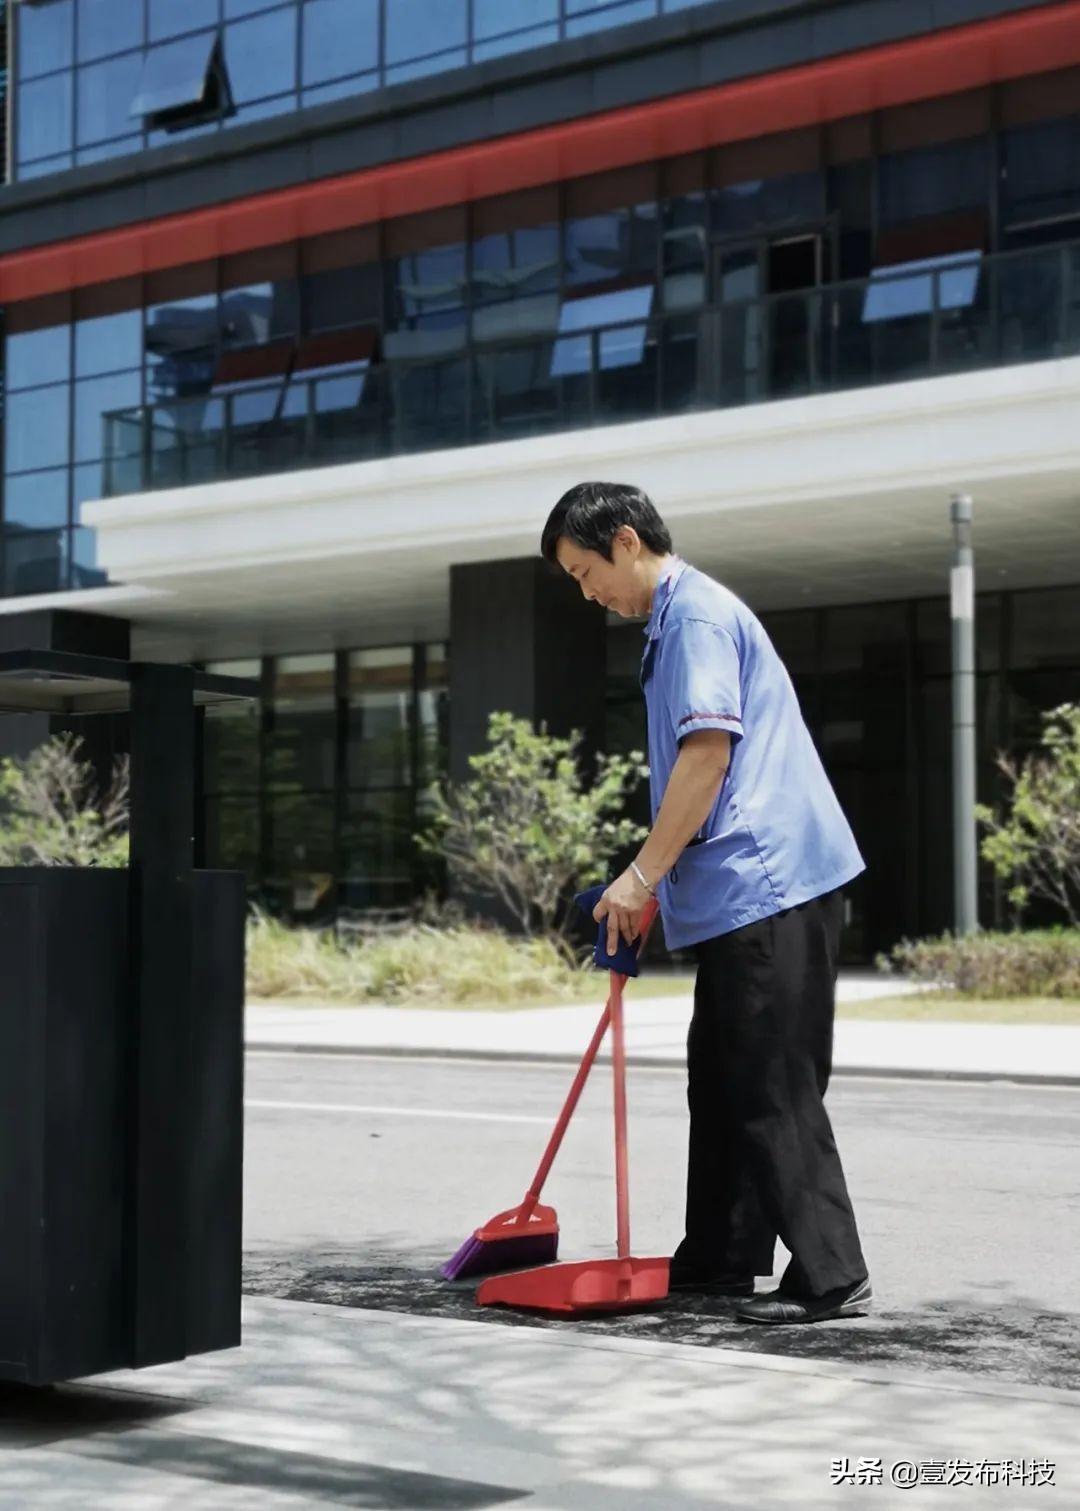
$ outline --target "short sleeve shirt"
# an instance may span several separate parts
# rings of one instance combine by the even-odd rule
[[[657,888],[668,948],[684,948],[797,905],[848,883],[866,867],[804,721],[791,680],[759,619],[731,591],[676,557],[657,587],[648,624],[641,676],[647,706],[651,809],[654,823],[684,737],[699,729],[723,729],[731,735],[731,756],[724,780],[708,819]]]

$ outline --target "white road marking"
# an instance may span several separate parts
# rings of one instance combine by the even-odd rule
[[[349,1104],[314,1103],[245,1099],[245,1108],[293,1110],[311,1112],[354,1113],[370,1115],[389,1116],[420,1117],[500,1123],[533,1124],[553,1126],[553,1120],[549,1117],[522,1115],[505,1115],[432,1108],[413,1108]]]

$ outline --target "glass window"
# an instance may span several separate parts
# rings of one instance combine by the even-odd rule
[[[20,163],[54,155],[71,148],[73,123],[73,92],[72,73],[66,72],[22,85],[17,92],[18,118],[18,155]]]
[[[83,504],[100,500],[107,496],[105,477],[107,464],[99,460],[72,467],[72,517],[77,526],[81,519],[81,511]]]
[[[141,47],[144,41],[143,26],[143,0],[78,0],[78,59],[83,62],[136,47]]]
[[[218,334],[217,263],[201,263],[147,275],[145,349],[148,374],[148,399],[161,395],[182,396],[207,392],[211,384],[217,360]]]
[[[23,530],[17,526],[5,525],[4,590],[10,596],[55,592],[67,587],[67,530]]]
[[[142,53],[130,53],[102,62],[80,68],[78,74],[77,142],[81,145],[120,136],[131,129],[131,103],[137,91],[143,68]]]
[[[841,280],[868,277],[873,259],[873,168],[869,161],[855,161],[829,168],[827,175],[828,209],[835,219],[837,252],[836,275]]]
[[[165,40],[202,27],[215,26],[219,17],[218,0],[173,0],[148,0],[149,38],[150,43]]]
[[[9,392],[20,388],[67,380],[71,371],[70,301],[67,294],[18,303],[8,309],[4,383]]]
[[[565,225],[565,278],[569,284],[586,284],[636,274],[655,279],[657,266],[658,230],[655,168],[622,170],[568,183],[566,190],[567,219]]]
[[[413,655],[411,646],[353,652],[349,656],[348,709],[348,782],[351,787],[407,786],[412,780]]]
[[[91,461],[106,455],[104,415],[109,412],[134,408],[141,403],[141,373],[137,371],[84,380],[75,385],[74,420],[75,462]]]
[[[388,0],[385,19],[386,33],[386,62],[388,66],[463,46],[467,39],[467,5],[464,0]]]
[[[306,791],[334,788],[336,737],[335,659],[332,652],[281,657],[275,662],[271,703],[267,779],[269,786],[279,788],[293,787]]]
[[[74,45],[74,0],[55,0],[47,5],[12,5],[7,9],[15,26],[18,46],[18,74],[21,79],[71,66],[73,61]]]
[[[69,429],[69,385],[62,385],[12,394],[7,397],[5,431],[6,449],[5,464],[9,471],[21,471],[54,466],[67,463],[70,452]]]
[[[534,27],[546,22],[558,22],[559,0],[517,0],[511,10],[503,0],[473,0],[473,34],[475,40],[485,40],[527,27]]]
[[[1002,220],[1006,231],[1013,231],[1080,216],[1080,116],[1004,132],[1001,139],[1002,163],[1001,206]],[[1065,229],[1058,226],[1058,235],[1065,235]]]
[[[648,285],[566,301],[560,311],[559,336],[552,351],[551,377],[561,377],[587,373],[592,365],[592,337],[572,334],[649,316],[652,307],[653,285]],[[604,370],[637,365],[643,360],[647,326],[643,324],[621,325],[618,330],[601,331],[596,341],[597,367]]]
[[[972,305],[975,301],[982,254],[971,251],[874,269],[864,297],[863,320],[867,322],[892,319],[931,311],[936,296],[938,309],[956,309]]]
[[[68,468],[58,468],[42,472],[7,478],[4,487],[3,510],[5,523],[27,529],[66,526],[68,522]]]
[[[233,99],[237,105],[292,90],[296,87],[297,12],[291,7],[232,24],[226,28],[225,61]]]
[[[379,0],[305,0],[302,21],[302,84],[312,85],[377,68],[379,63]]]
[[[227,20],[248,15],[266,10],[280,4],[282,0],[224,0],[224,15]]]
[[[557,24],[550,25],[513,33],[485,41],[474,43],[472,53],[474,61],[479,63],[491,58],[504,56],[553,43],[559,41],[559,30]]]
[[[879,159],[879,207],[882,228],[891,228],[913,221],[938,217],[960,209],[986,206],[989,194],[988,139],[977,137],[884,156]]]
[[[156,117],[164,113],[198,106],[204,99],[217,36],[212,32],[202,32],[179,40],[150,48],[146,54],[141,78],[129,112],[132,117]]]
[[[385,82],[389,85],[439,73],[465,66],[468,60],[467,51],[463,48],[455,51],[444,52],[434,56],[386,67],[385,72]]]
[[[276,906],[292,916],[313,919],[333,905],[335,866],[333,839],[334,801],[332,794],[325,792],[297,792],[272,796],[266,805],[270,834],[270,874],[267,879],[267,891]]]
[[[143,137],[139,134],[114,139],[113,141],[79,149],[76,155],[76,165],[82,165],[102,161],[140,150],[143,144]]]
[[[208,793],[257,791],[259,784],[259,704],[245,703],[211,705],[207,708],[204,726],[204,790]],[[210,663],[206,670],[218,675],[239,677],[259,682],[261,678],[261,662],[256,659]]]
[[[76,303],[75,344],[75,377],[86,377],[138,367],[142,360],[142,333],[141,280],[136,278],[92,287],[78,291]]]
[[[661,237],[664,306],[669,309],[693,308],[706,300],[707,201],[704,183],[704,158],[695,157],[675,160],[663,165],[663,202],[661,208]]]
[[[465,299],[465,217],[463,209],[456,209],[405,218],[388,224],[386,228],[386,248],[394,294],[393,325],[405,324],[409,329],[445,327],[444,312],[461,310]]]
[[[606,2],[606,0],[567,0],[566,37],[574,37],[622,25],[655,16],[657,12],[657,0],[626,0],[623,4],[608,5],[606,9],[592,14],[584,14],[574,17],[573,11],[586,11]]]
[[[68,533],[68,554],[70,562],[71,587],[77,589],[104,585],[108,579],[106,571],[98,566],[96,532],[90,528],[74,527]]]
[[[73,165],[73,155],[70,151],[60,155],[38,160],[32,163],[20,164],[17,176],[20,181],[27,181],[70,169]]]
[[[302,283],[301,288],[303,326],[306,331],[325,331],[380,323],[382,270],[379,260],[378,233],[376,227],[360,227],[311,239],[301,244]]]
[[[203,805],[205,866],[212,869],[240,870],[247,874],[249,882],[258,875],[260,814],[258,801],[255,797],[207,796]]]
[[[346,98],[350,98],[380,87],[381,77],[377,70],[369,73],[331,84],[317,86],[303,91],[301,102],[304,107],[315,106]]]
[[[543,189],[481,201],[474,206],[472,286],[474,302],[484,304],[510,300],[519,301],[557,290],[559,278],[559,246],[558,201],[555,189]]]
[[[1080,588],[1070,586],[1014,594],[1012,598],[1012,644],[1010,650],[1010,661],[1013,668],[1037,669],[1067,666],[1077,668],[1078,676],[1068,697],[1075,702],[1080,696]]]
[[[415,852],[413,839],[412,794],[408,791],[390,789],[349,795],[343,839],[343,901],[352,909],[398,907],[408,904],[413,895]]]
[[[449,762],[449,672],[448,649],[445,643],[433,643],[425,647],[423,687],[420,692],[417,711],[418,725],[418,747],[420,768],[416,775],[416,785],[434,782],[446,774]]]
[[[222,342],[229,346],[263,345],[282,336],[294,334],[298,327],[297,251],[293,243],[221,259],[222,295],[220,309]]]
[[[818,130],[798,130],[718,147],[712,152],[712,235],[722,239],[756,230],[820,220],[824,212],[824,186],[821,168],[822,139]]]

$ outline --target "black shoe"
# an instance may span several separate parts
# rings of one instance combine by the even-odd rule
[[[741,1320],[775,1324],[803,1323],[862,1315],[872,1310],[873,1294],[869,1276],[855,1284],[830,1291],[819,1297],[798,1297],[776,1290],[739,1304],[733,1314]]]
[[[706,1270],[701,1267],[672,1263],[669,1273],[669,1292],[678,1292],[737,1298],[753,1297],[756,1279],[753,1275],[723,1273]]]

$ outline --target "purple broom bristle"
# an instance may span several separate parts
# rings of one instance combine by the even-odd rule
[[[442,1268],[441,1275],[448,1280],[529,1267],[554,1261],[557,1255],[558,1233],[548,1233],[539,1235],[527,1233],[491,1241],[480,1240],[473,1234]]]

